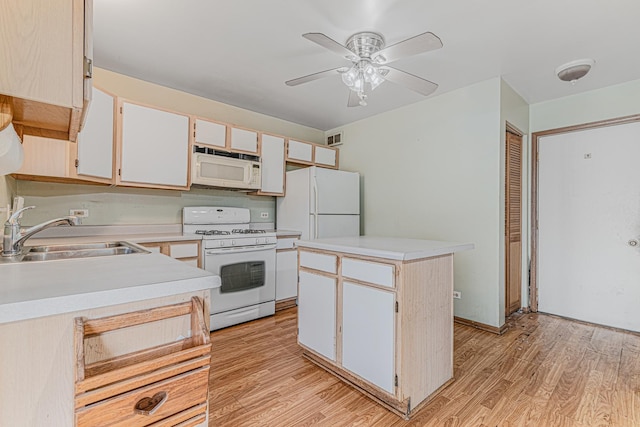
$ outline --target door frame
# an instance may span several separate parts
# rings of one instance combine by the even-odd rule
[[[530,227],[531,243],[530,245],[531,257],[530,263],[529,304],[530,311],[538,312],[538,284],[537,280],[538,274],[538,182],[539,178],[538,173],[538,152],[539,138],[541,137],[591,129],[600,128],[630,123],[636,122],[640,122],[640,114],[633,115],[587,123],[542,131],[532,133],[531,144],[531,217]]]

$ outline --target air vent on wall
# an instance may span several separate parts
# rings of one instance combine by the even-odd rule
[[[327,136],[327,145],[330,146],[334,146],[341,145],[343,142],[343,132],[340,132],[335,134]]]

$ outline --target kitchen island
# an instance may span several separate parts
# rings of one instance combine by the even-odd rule
[[[307,358],[406,419],[453,380],[453,253],[474,248],[474,244],[424,240],[360,236],[299,241],[298,341]]]
[[[109,387],[125,390],[125,386],[108,386],[85,389],[79,374],[86,372],[86,379],[99,383],[100,375],[91,373],[89,366],[113,366],[115,371],[144,371],[130,361],[121,362],[127,354],[141,354],[148,349],[172,347],[177,355],[185,351],[202,351],[208,342],[208,314],[210,299],[210,289],[220,285],[219,277],[159,254],[143,253],[89,258],[0,264],[0,425],[38,426],[43,425],[73,425],[91,407],[86,419],[99,416],[100,405],[104,405],[104,412],[112,411],[119,398],[111,397]],[[185,415],[194,414],[206,418],[206,386],[204,382],[208,371],[208,354],[200,356],[202,368],[188,370],[187,362],[167,365],[156,364],[156,369],[178,374],[158,382],[150,374],[145,377],[134,377],[139,385],[150,384],[139,388],[141,397],[153,389],[154,384],[175,388],[188,379],[199,378],[203,386],[198,388],[199,407],[189,407]],[[145,317],[162,319],[169,311],[180,314],[161,321],[146,323]],[[91,332],[91,320],[109,333]],[[136,398],[137,389],[122,393],[123,399]],[[82,318],[88,328],[86,334],[78,333]],[[177,407],[169,400],[158,412]],[[104,399],[85,408],[84,402],[98,399],[98,394]],[[206,329],[206,336],[197,329],[196,318],[201,318],[202,330]],[[109,320],[121,322],[113,332]],[[135,401],[130,404],[132,414]],[[199,309],[190,311],[191,306]]]

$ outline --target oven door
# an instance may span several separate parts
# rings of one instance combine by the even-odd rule
[[[275,264],[276,256],[275,245],[265,245],[267,246],[250,247],[209,249],[205,250],[205,269],[220,276],[222,286],[211,290],[211,314],[214,314],[275,300]]]

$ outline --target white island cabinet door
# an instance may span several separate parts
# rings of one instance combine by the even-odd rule
[[[394,333],[395,323],[395,293],[345,281],[343,285],[342,363],[344,368],[388,392],[394,394],[395,361],[394,357],[395,349]]]
[[[298,313],[298,342],[303,345],[332,361],[336,361],[336,279],[306,272],[300,272],[299,278]]]
[[[89,108],[84,126],[78,136],[77,144],[77,174],[81,177],[88,177],[89,181],[93,177],[109,180],[113,179],[114,120],[114,97],[94,87],[93,92],[93,98]]]
[[[137,186],[165,188],[187,188],[188,153],[189,141],[189,117],[175,113],[155,109],[139,105],[123,102],[122,109],[121,171],[119,183]]]
[[[261,143],[261,188],[260,192],[275,195],[284,195],[285,158],[285,138],[264,134],[263,133]]]

